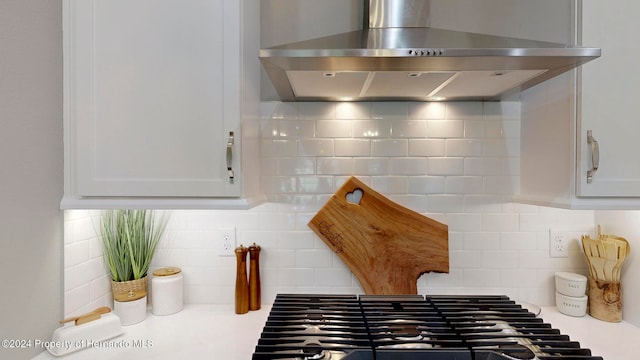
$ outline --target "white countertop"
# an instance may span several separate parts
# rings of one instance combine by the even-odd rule
[[[270,310],[270,305],[263,306],[260,310],[241,315],[235,315],[233,305],[187,305],[180,313],[166,316],[156,316],[150,313],[144,321],[138,324],[123,327],[125,334],[110,340],[106,344],[120,345],[120,348],[95,347],[82,350],[60,357],[54,357],[45,351],[33,359],[63,359],[68,360],[89,359],[93,360],[110,359],[193,359],[208,358],[236,360],[246,360],[250,359]],[[582,348],[590,348],[594,356],[601,356],[606,360],[636,360],[640,351],[640,328],[625,322],[617,323],[608,323],[587,316],[578,318],[567,316],[558,312],[555,307],[543,307],[540,317],[565,334],[570,336],[571,340],[580,342]],[[146,347],[139,346],[146,343]]]
[[[634,360],[639,358],[640,350],[640,328],[624,321],[619,323],[611,323],[595,319],[586,314],[584,317],[573,317],[562,314],[554,307],[542,307],[542,311],[539,316],[547,323],[549,323],[563,334],[569,335],[571,341],[578,341],[582,348],[590,348],[593,356],[600,356],[607,360]]]
[[[148,311],[146,319],[138,324],[123,326],[124,334],[105,342],[117,345],[124,344],[122,348],[115,349],[95,347],[81,350],[59,357],[55,357],[45,351],[33,359],[62,359],[66,360],[149,359],[159,360],[192,359],[210,359],[247,360],[251,358],[269,313],[271,306],[264,306],[259,310],[240,315],[234,314],[234,304],[228,305],[186,305],[183,310],[175,314],[164,316],[157,316]],[[135,347],[134,343],[150,345],[146,347]]]

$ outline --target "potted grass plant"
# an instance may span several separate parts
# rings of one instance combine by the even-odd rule
[[[102,239],[103,256],[110,275],[114,301],[114,311],[120,316],[123,325],[136,323],[143,320],[146,314],[147,274],[153,255],[166,227],[167,220],[165,216],[157,219],[153,210],[107,210],[102,213],[100,224],[100,231]],[[134,307],[141,310],[133,311]]]

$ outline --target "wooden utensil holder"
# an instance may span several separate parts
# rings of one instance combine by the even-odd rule
[[[620,282],[612,282],[594,279],[590,277],[588,281],[589,287],[588,292],[589,314],[593,317],[597,319],[609,322],[620,322],[622,319],[622,290]]]

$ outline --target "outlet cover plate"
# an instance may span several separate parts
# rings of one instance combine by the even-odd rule
[[[568,249],[570,240],[572,237],[573,233],[571,232],[555,230],[556,229],[549,229],[549,256],[552,258],[568,258]]]
[[[219,256],[235,256],[236,240],[236,230],[234,226],[229,228],[222,228],[219,230],[218,249]]]

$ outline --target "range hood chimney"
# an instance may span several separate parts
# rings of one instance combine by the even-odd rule
[[[260,60],[282,101],[408,101],[471,100],[497,101],[579,66],[600,56],[600,48],[573,47],[562,44],[429,28],[428,23],[430,0],[364,0],[364,25],[362,30],[293,43],[260,50]]]

